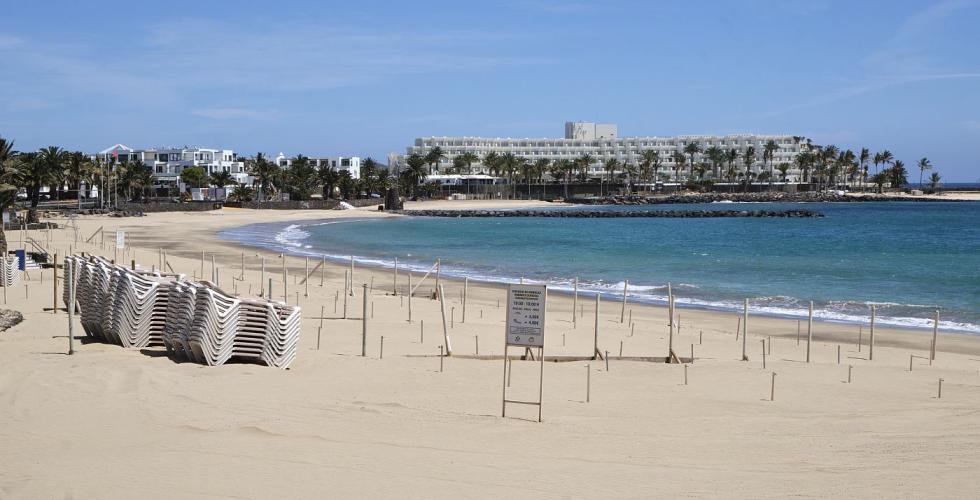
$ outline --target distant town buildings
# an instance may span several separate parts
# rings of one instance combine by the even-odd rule
[[[394,170],[403,165],[407,155],[416,154],[424,156],[438,146],[444,155],[434,166],[434,172],[441,173],[447,172],[458,156],[468,153],[476,155],[481,161],[473,164],[473,172],[488,172],[483,160],[491,152],[501,155],[509,153],[533,161],[543,158],[550,160],[573,160],[589,154],[593,161],[588,167],[588,176],[599,177],[605,174],[604,165],[607,160],[616,159],[620,165],[640,163],[642,151],[653,150],[660,152],[661,174],[676,168],[674,152],[685,153],[684,176],[691,173],[690,155],[684,152],[688,144],[697,143],[700,152],[694,154],[694,163],[708,163],[707,151],[713,147],[726,151],[735,150],[738,156],[734,164],[744,171],[743,157],[747,149],[752,146],[755,151],[754,161],[747,168],[756,173],[768,169],[768,160],[764,165],[763,156],[765,144],[772,139],[778,147],[773,153],[772,164],[789,163],[787,181],[798,181],[801,174],[794,162],[795,157],[809,147],[803,137],[790,135],[767,135],[747,134],[678,136],[668,137],[648,136],[618,137],[617,125],[586,122],[566,122],[564,138],[500,138],[457,136],[437,136],[417,138],[412,146],[407,147],[405,155],[389,154],[389,163]]]
[[[161,182],[178,182],[180,174],[186,168],[199,167],[208,175],[223,171],[230,173],[235,182],[250,183],[250,177],[246,171],[245,164],[232,150],[194,147],[134,149],[121,144],[117,144],[96,154],[97,159],[105,163],[139,162],[152,169],[154,177]]]
[[[252,184],[253,179],[248,170],[246,162],[250,158],[238,156],[233,150],[227,149],[195,147],[168,147],[135,149],[122,144],[116,144],[93,155],[94,158],[108,164],[128,162],[138,162],[150,168],[158,185],[180,185],[180,174],[185,168],[196,167],[201,168],[207,176],[223,171],[230,173],[234,183]],[[310,157],[310,164],[317,169],[326,168],[349,171],[354,180],[360,178],[361,157]],[[289,168],[293,159],[280,153],[272,161],[282,168]]]

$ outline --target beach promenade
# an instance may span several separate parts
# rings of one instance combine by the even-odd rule
[[[301,350],[288,371],[248,363],[211,367],[171,361],[160,348],[130,350],[88,341],[75,321],[75,355],[67,356],[67,313],[53,311],[52,269],[30,271],[30,278],[5,292],[3,307],[23,312],[24,322],[0,334],[0,498],[578,498],[731,497],[972,498],[980,489],[980,337],[940,331],[935,361],[929,362],[931,332],[876,327],[873,360],[869,359],[869,329],[855,325],[815,322],[808,364],[805,320],[798,340],[798,321],[750,315],[744,352],[737,314],[681,309],[673,350],[695,362],[684,365],[625,359],[665,356],[669,340],[667,311],[662,307],[603,300],[597,318],[594,297],[581,295],[575,312],[571,295],[552,294],[548,297],[546,355],[589,358],[595,341],[610,358],[544,364],[543,423],[536,423],[537,409],[509,407],[507,419],[500,416],[505,287],[469,282],[463,314],[463,282],[441,277],[452,356],[439,360],[444,341],[440,302],[433,299],[434,275],[420,285],[408,306],[408,273],[354,266],[352,294],[345,294],[345,264],[329,262],[301,284],[305,272],[319,263],[220,240],[214,235],[221,229],[261,222],[351,217],[393,217],[372,208],[346,211],[255,211],[228,208],[212,212],[150,214],[143,218],[79,217],[77,244],[74,231],[31,232],[62,258],[70,249],[158,268],[165,250],[167,267],[191,277],[212,277],[212,255],[223,290],[254,296],[272,279],[273,297],[303,307]],[[539,364],[515,359],[508,394],[517,398],[536,398]],[[451,209],[540,208],[537,202],[410,202],[405,208]],[[114,230],[125,229],[128,250],[113,254]],[[7,231],[10,248],[19,248],[20,232]],[[361,356],[364,310],[367,314],[366,356]],[[106,235],[104,247],[99,236],[83,243],[101,227]]]

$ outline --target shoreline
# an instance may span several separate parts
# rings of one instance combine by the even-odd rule
[[[323,256],[341,272],[348,267],[351,256],[359,268],[366,268],[381,274],[391,274],[394,260],[348,254],[320,253],[315,249],[307,250],[296,240],[295,246],[282,241],[275,244],[266,244],[243,241],[232,236],[222,237],[221,233],[227,233],[254,225],[274,225],[281,235],[287,227],[336,223],[337,217],[328,218],[254,223],[236,227],[228,227],[214,232],[215,240],[256,250],[278,253],[284,251],[298,258],[310,257],[318,259]],[[444,270],[441,275],[445,279],[460,284],[468,277],[471,283],[491,286],[503,290],[510,284],[520,283],[520,276],[476,274],[473,269],[460,267]],[[728,304],[679,295],[675,291],[676,307],[680,310],[721,314],[741,314],[741,304]],[[880,315],[876,322],[876,329],[888,328],[919,335],[931,334],[933,329],[931,324],[916,325],[902,324],[902,321],[916,320],[931,323],[928,319],[900,317],[896,318]],[[806,309],[792,310],[769,306],[750,305],[750,316],[796,321],[807,321]],[[597,293],[605,300],[622,302],[621,283],[605,285],[605,289],[598,289],[595,282],[581,281],[579,295],[593,298]],[[864,319],[841,317],[828,317],[815,309],[814,323],[869,328],[870,317]],[[561,281],[526,278],[527,283],[549,285],[549,291],[571,297],[574,293],[572,286],[573,277]],[[653,296],[638,296],[628,295],[627,303],[635,305],[666,308],[666,299]],[[425,273],[433,264],[410,260],[399,260],[399,272]],[[951,326],[948,320],[941,320],[940,332],[980,337],[980,332],[963,327]],[[380,217],[342,217],[353,223],[371,220]],[[402,212],[384,212],[385,217],[404,217],[411,216]],[[465,211],[466,207],[441,208],[440,212]]]

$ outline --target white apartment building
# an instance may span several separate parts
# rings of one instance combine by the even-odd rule
[[[803,137],[788,135],[764,135],[748,134],[659,137],[653,136],[618,137],[616,125],[585,122],[566,122],[564,138],[497,138],[475,137],[435,137],[417,138],[414,145],[407,148],[407,156],[416,153],[424,156],[435,147],[441,148],[445,156],[436,167],[441,172],[453,165],[454,158],[465,153],[473,153],[482,160],[487,153],[494,152],[500,155],[508,153],[534,161],[543,157],[552,160],[573,160],[587,154],[595,159],[588,169],[590,177],[604,176],[603,163],[613,158],[624,164],[639,164],[642,160],[640,154],[646,150],[660,151],[661,173],[673,172],[675,165],[673,154],[677,151],[683,152],[687,144],[697,142],[702,151],[694,157],[695,163],[708,162],[704,152],[710,147],[718,147],[725,151],[736,149],[740,158],[734,163],[741,172],[745,170],[741,155],[751,146],[755,148],[755,162],[750,166],[752,172],[758,173],[769,168],[763,161],[763,147],[771,139],[779,146],[773,157],[772,164],[789,163],[788,182],[797,182],[801,174],[794,162],[796,156],[809,147]],[[404,163],[405,156],[389,155],[389,163],[396,166]],[[687,163],[680,174],[683,178],[691,175],[690,155],[685,155]],[[475,172],[486,172],[482,164],[473,164]],[[726,162],[722,167],[722,172],[728,168]],[[710,169],[705,178],[711,178]],[[776,171],[776,181],[780,174]]]
[[[245,165],[232,150],[194,147],[171,147],[140,149],[133,149],[121,144],[117,144],[98,153],[97,158],[107,163],[138,161],[151,168],[156,179],[161,182],[178,182],[180,174],[184,169],[191,167],[199,167],[208,175],[223,171],[231,173],[235,182],[250,183],[252,178],[246,172]]]
[[[352,179],[360,179],[361,157],[352,157],[334,156],[332,157],[308,157],[311,165],[317,169],[328,168],[332,168],[336,170],[344,170],[350,172]],[[281,152],[275,157],[274,162],[282,168],[287,168],[291,165],[292,157],[288,157]]]

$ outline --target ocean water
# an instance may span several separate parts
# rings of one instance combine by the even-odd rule
[[[299,254],[345,260],[351,255],[364,264],[390,267],[396,255],[400,265],[423,271],[441,257],[444,274],[486,281],[515,282],[524,276],[528,282],[547,282],[554,289],[571,290],[574,277],[580,278],[580,290],[621,298],[624,280],[629,280],[630,300],[665,304],[667,282],[673,285],[679,307],[740,311],[743,299],[749,297],[752,313],[805,318],[808,301],[813,300],[817,319],[858,323],[867,322],[871,304],[877,304],[878,323],[909,328],[931,328],[935,308],[941,311],[941,328],[980,334],[980,203],[940,203],[773,204],[769,203],[630,207],[572,207],[564,210],[779,209],[804,208],[824,212],[825,218],[789,219],[723,218],[712,219],[444,218],[409,217],[385,219],[259,224],[224,231],[223,237],[249,244]]]

